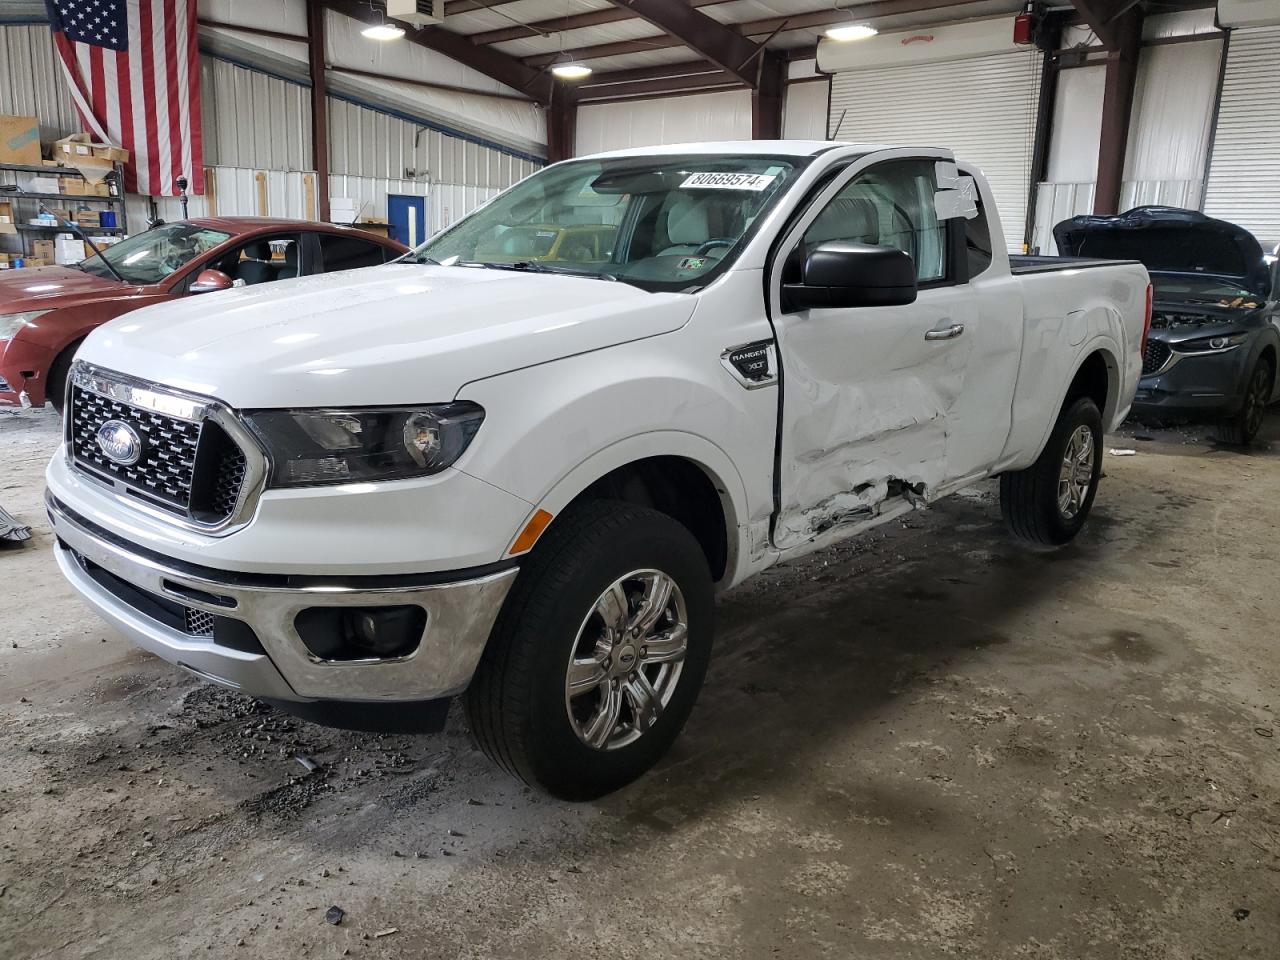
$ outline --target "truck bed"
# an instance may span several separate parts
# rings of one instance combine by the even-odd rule
[[[1134,263],[1138,261],[1123,261],[1119,260],[1075,257],[1034,255],[1014,255],[1009,256],[1011,273],[1015,275],[1025,275],[1068,270],[1088,269],[1123,263]]]

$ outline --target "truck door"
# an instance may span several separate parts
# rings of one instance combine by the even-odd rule
[[[778,549],[796,548],[836,527],[868,520],[901,497],[927,499],[947,478],[948,430],[965,379],[972,339],[961,334],[977,317],[976,298],[965,284],[954,240],[959,234],[939,218],[935,203],[937,159],[901,152],[880,154],[856,164],[833,181],[788,231],[772,264],[769,291],[781,367],[783,392],[779,448],[778,509],[772,536]],[[796,280],[806,252],[833,239],[894,246],[907,252],[915,262],[919,291],[916,303],[903,306],[784,309],[780,284]]]

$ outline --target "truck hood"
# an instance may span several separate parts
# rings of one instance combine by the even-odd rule
[[[1060,253],[1065,255],[1141,261],[1151,272],[1194,275],[1209,275],[1232,279],[1264,298],[1269,294],[1270,277],[1260,244],[1252,234],[1235,224],[1211,218],[1199,212],[1177,208],[1149,206],[1136,208],[1117,216],[1078,216],[1058,223],[1052,231]]]
[[[0,273],[0,315],[34,310],[66,308],[100,300],[127,297],[137,293],[137,287],[86,273],[76,269],[62,266],[43,267],[6,270]]]
[[[690,319],[696,299],[686,294],[648,293],[620,282],[477,268],[394,264],[199,295],[135,311],[94,331],[77,354],[80,359],[139,378],[214,397],[238,408],[400,405],[452,400],[464,384],[516,369],[676,330]]]

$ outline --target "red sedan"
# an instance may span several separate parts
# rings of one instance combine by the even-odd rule
[[[97,326],[141,307],[187,295],[302,276],[377,265],[400,257],[407,249],[404,245],[357,229],[308,221],[243,217],[211,217],[164,224],[135,235],[74,266],[32,268],[0,272],[0,405],[19,405],[24,390],[33,406],[47,401],[62,409],[67,371],[79,343]]]

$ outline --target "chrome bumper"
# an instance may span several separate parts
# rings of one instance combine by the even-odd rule
[[[395,578],[395,585],[364,585],[379,578],[358,578],[357,585],[326,583],[319,577],[303,586],[264,584],[265,580],[283,579],[193,569],[168,562],[101,531],[48,496],[49,518],[59,541],[54,548],[61,571],[101,616],[141,647],[203,678],[262,698],[299,701],[324,700],[381,702],[418,701],[451,696],[465,689],[477,665],[497,615],[517,572],[514,567],[460,581],[400,585],[406,578]],[[427,610],[427,624],[419,647],[409,656],[393,660],[324,661],[307,650],[294,625],[297,614],[310,607],[391,605],[416,604]],[[139,590],[189,608],[242,621],[254,631],[265,653],[245,652],[183,633],[142,613],[94,580],[86,567],[85,560]]]

